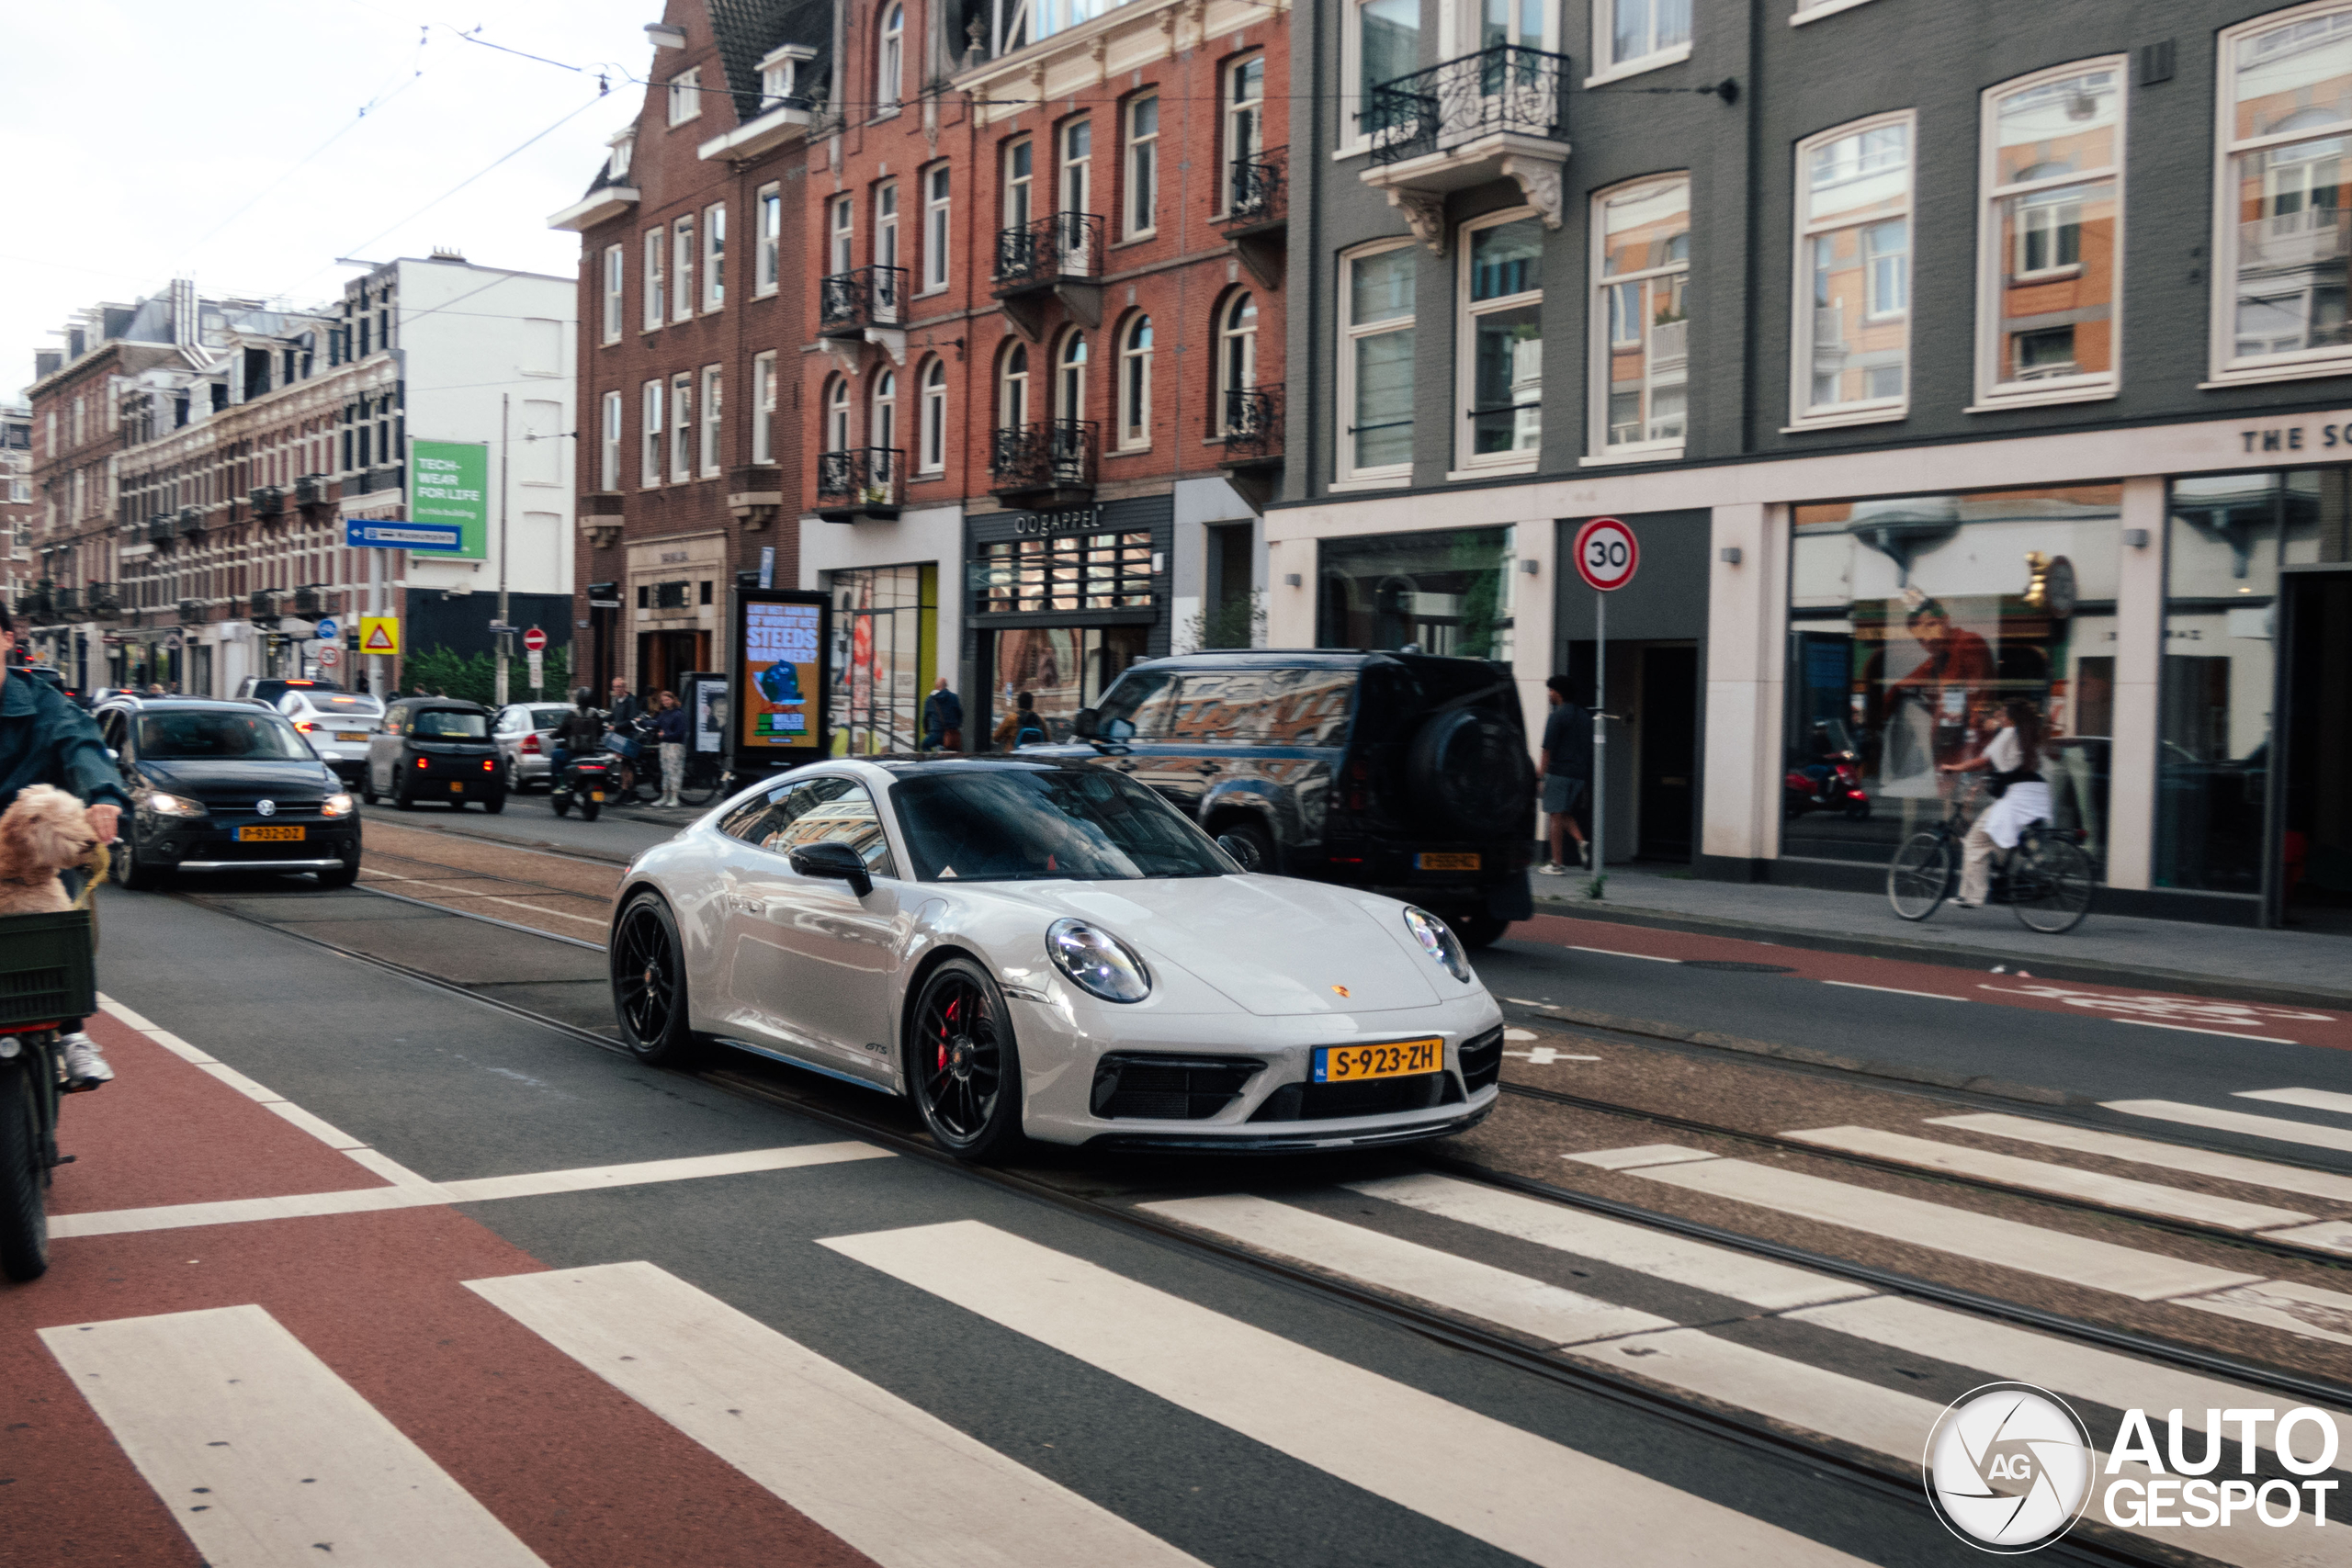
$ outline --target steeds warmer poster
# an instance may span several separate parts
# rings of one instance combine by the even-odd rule
[[[817,603],[775,603],[753,601],[743,605],[742,659],[743,666],[740,743],[745,751],[804,750],[818,754],[822,743],[818,706],[824,695],[820,664],[825,606]]]

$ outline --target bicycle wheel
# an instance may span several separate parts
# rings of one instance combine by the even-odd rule
[[[1913,835],[1899,849],[1889,866],[1887,884],[1889,900],[1898,917],[1912,922],[1929,917],[1952,890],[1952,854],[1951,840],[1940,832],[1924,831]]]
[[[26,1060],[0,1062],[0,1274],[14,1282],[26,1282],[40,1277],[48,1266],[48,1235],[44,1190],[47,1183],[39,1096],[43,1092],[34,1075],[50,1064],[46,1052],[36,1050]]]
[[[707,804],[718,794],[721,786],[722,773],[716,758],[706,755],[698,755],[689,761],[680,790],[680,797],[687,806],[698,807]]]
[[[2018,919],[2030,930],[2055,935],[2074,929],[2088,913],[2093,897],[2094,874],[2088,856],[2075,843],[2064,839],[2044,839],[2037,836],[2024,840],[2013,853],[2009,874],[2010,902]]]

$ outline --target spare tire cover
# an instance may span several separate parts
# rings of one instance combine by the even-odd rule
[[[1464,707],[1439,713],[1427,721],[1412,740],[1408,760],[1408,784],[1413,806],[1430,829],[1458,837],[1518,837],[1525,832],[1532,806],[1533,773],[1521,732],[1500,716],[1485,709]]]

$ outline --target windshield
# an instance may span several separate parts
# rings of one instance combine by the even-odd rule
[[[1091,768],[1033,772],[1010,769],[948,773],[905,779],[891,789],[917,880],[1112,880],[1223,875],[1238,869],[1199,831],[1148,789],[1115,773]]]
[[[276,715],[256,710],[252,712],[198,711],[141,715],[137,728],[140,756],[147,760],[316,760],[309,744],[284,720]]]
[[[421,710],[414,714],[411,733],[417,738],[445,739],[480,739],[488,737],[487,717],[483,714],[460,710]]]

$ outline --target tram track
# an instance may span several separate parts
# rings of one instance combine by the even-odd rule
[[[1122,1184],[1113,1195],[1056,1182],[1052,1171],[967,1166],[883,1108],[904,1102],[740,1052],[731,1060],[688,1070],[687,1075],[740,1098],[784,1109],[904,1155],[1334,1304],[1456,1350],[1842,1480],[1875,1495],[1915,1506],[1921,1499],[1917,1469],[1832,1438],[1792,1429],[1765,1416],[1533,1348],[1506,1333],[1145,1212],[1145,1201],[1191,1193],[1204,1184]],[[1910,1297],[2191,1373],[2222,1379],[2300,1403],[2352,1410],[2352,1388],[2319,1379],[1521,1176],[1434,1150],[1394,1150],[1394,1155],[1430,1171],[1804,1269],[1885,1294]],[[636,1058],[618,1039],[367,950],[190,893],[175,896],[358,962],[447,991],[634,1062]],[[1504,1085],[1513,1096],[1761,1144],[1917,1177],[1917,1168],[1532,1086]],[[2053,1547],[2063,1561],[2177,1563],[2205,1561],[2118,1529],[2097,1526]],[[370,888],[379,897],[578,948],[596,944],[465,909]],[[2148,1225],[2146,1217],[2079,1201],[2067,1206]],[[1965,1183],[2040,1203],[2056,1200],[1993,1183]],[[2243,1235],[2188,1226],[2187,1235],[2243,1244]],[[1229,1161],[1201,1156],[1194,1163],[1235,1168]],[[2279,1255],[2303,1258],[2301,1249],[2278,1248]]]

